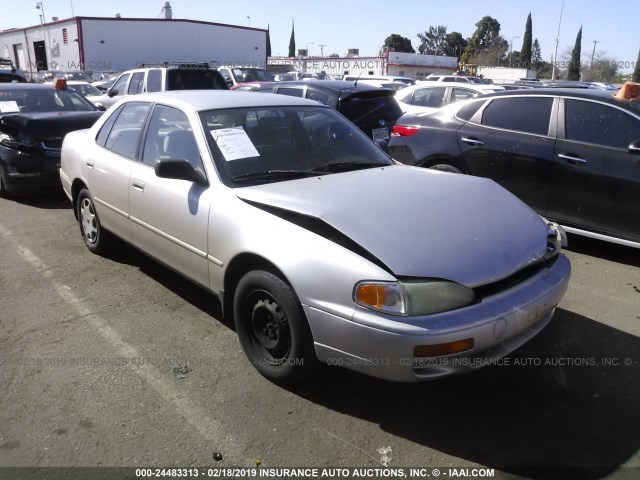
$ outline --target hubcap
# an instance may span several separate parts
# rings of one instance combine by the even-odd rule
[[[80,218],[83,232],[86,239],[89,243],[94,243],[97,241],[98,233],[95,211],[92,202],[88,198],[84,198],[81,203],[80,208]]]

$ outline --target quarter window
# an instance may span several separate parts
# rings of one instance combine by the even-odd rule
[[[540,135],[548,135],[550,116],[553,102],[553,98],[549,97],[515,97],[513,98],[499,98],[492,101],[485,109],[482,116],[482,124],[486,126]]]
[[[131,159],[135,159],[142,130],[150,107],[145,103],[128,103],[122,109],[111,129],[105,143],[104,147],[113,152]]]
[[[640,120],[636,119],[630,115],[618,109],[594,102],[570,99],[565,99],[565,117],[566,139],[616,148],[627,149],[630,143],[640,138]]]

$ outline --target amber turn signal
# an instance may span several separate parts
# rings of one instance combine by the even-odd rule
[[[431,357],[447,355],[461,352],[473,349],[474,343],[473,338],[470,338],[454,342],[432,345],[422,345],[414,347],[414,357]]]

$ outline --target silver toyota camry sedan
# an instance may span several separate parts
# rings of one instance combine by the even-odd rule
[[[543,219],[492,180],[397,165],[368,137],[333,109],[313,101],[264,93],[217,91],[185,91],[138,95],[117,102],[91,129],[67,134],[62,147],[61,183],[71,199],[85,245],[94,253],[107,252],[116,235],[204,288],[221,300],[224,316],[233,320],[247,358],[262,375],[277,383],[294,383],[308,378],[323,363],[347,367],[384,379],[419,382],[488,365],[522,345],[545,327],[567,288],[571,266],[561,251],[564,235],[560,227]]]

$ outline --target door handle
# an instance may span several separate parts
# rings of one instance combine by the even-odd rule
[[[90,159],[87,159],[86,162],[86,166],[91,169],[95,168],[94,167],[94,161]]]
[[[588,160],[579,157],[571,156],[573,155],[562,154],[558,154],[558,158],[565,160],[570,163],[575,164],[586,164]]]
[[[484,144],[485,143],[477,139],[468,137],[462,137],[461,140],[466,143],[471,145],[472,146],[483,146]]]
[[[135,190],[142,192],[144,191],[145,183],[142,181],[137,179],[133,179],[132,182],[132,188]]]

